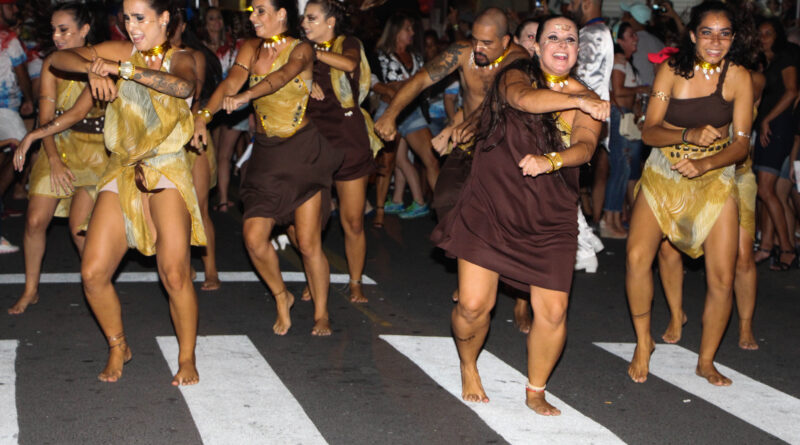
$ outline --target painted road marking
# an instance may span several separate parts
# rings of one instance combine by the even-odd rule
[[[157,272],[124,272],[119,274],[115,282],[120,283],[147,282],[159,282]],[[256,282],[261,281],[253,271],[234,271],[232,272],[219,272],[219,277],[222,282]],[[81,283],[80,273],[42,273],[40,283]],[[16,274],[0,274],[0,284],[25,284],[25,275],[20,273]],[[306,278],[303,272],[281,272],[284,282],[305,282]],[[350,279],[348,274],[331,274],[330,284],[348,284]],[[373,285],[377,284],[374,280],[365,275],[361,278],[363,284]],[[198,272],[195,282],[202,282],[205,278],[203,272]]]
[[[202,381],[199,385],[180,387],[181,392],[189,408],[204,445],[225,444],[290,444],[323,444],[327,443],[301,406],[281,381],[247,336],[206,336],[197,338],[196,358]],[[175,337],[156,337],[158,344],[173,373],[177,372],[178,345]]]
[[[695,375],[694,371],[697,363],[698,355],[678,345],[659,344],[650,359],[650,374],[661,379],[711,403],[731,414],[789,443],[800,443],[800,400],[757,381],[728,367],[715,363],[716,368],[724,375],[732,379],[733,383],[730,387],[717,387],[710,384],[704,379]],[[635,343],[593,343],[597,346],[627,361],[632,359]]]
[[[478,415],[490,427],[512,444],[528,444],[534,441],[550,444],[576,444],[581,443],[604,444],[619,444],[624,442],[606,428],[567,405],[548,391],[548,401],[563,411],[560,417],[543,417],[526,408],[524,404],[526,377],[484,349],[479,357],[478,364],[484,388],[491,400],[489,404],[463,402]],[[437,337],[382,335],[380,337],[406,356],[449,393],[461,401],[461,392],[459,362],[455,345],[451,337]]]
[[[19,430],[16,405],[16,376],[15,372],[16,358],[16,353],[18,344],[18,340],[0,340],[0,414],[0,445],[17,445]]]

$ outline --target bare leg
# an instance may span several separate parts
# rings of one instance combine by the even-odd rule
[[[8,313],[14,315],[22,314],[26,309],[28,305],[35,304],[39,301],[38,288],[40,278],[42,261],[46,246],[46,231],[53,217],[58,202],[56,198],[38,195],[31,195],[26,216],[25,233],[23,243],[23,247],[25,262],[25,288],[22,294],[12,307],[8,308]]]
[[[109,357],[105,368],[98,376],[99,380],[106,382],[116,382],[122,375],[123,365],[132,358],[132,354],[125,339],[119,299],[111,282],[112,277],[128,248],[125,234],[124,223],[118,195],[111,192],[100,192],[88,227],[81,268],[81,273],[85,295],[90,306],[105,336],[109,341]]]
[[[568,293],[531,286],[531,303],[534,315],[533,325],[527,339],[528,355],[528,376],[530,386],[539,387],[545,386],[554,367],[563,350],[566,338],[566,313],[568,301]],[[561,411],[545,401],[545,391],[526,391],[526,405],[540,415],[560,415]]]
[[[769,213],[770,218],[779,238],[781,253],[779,257],[780,262],[788,263],[792,261],[796,256],[794,252],[794,247],[790,241],[784,213],[784,209],[776,194],[776,186],[777,176],[760,170],[757,174],[758,192],[758,196],[764,203]]]
[[[755,306],[757,290],[757,273],[753,253],[753,239],[750,234],[740,227],[739,232],[738,256],[736,262],[736,272],[734,278],[734,289],[739,321],[739,347],[746,350],[755,350],[759,348],[753,333],[752,324]]]
[[[219,144],[214,147],[217,148],[218,178],[218,189],[220,197],[220,205],[218,208],[222,211],[227,211],[229,201],[228,192],[230,180],[231,163],[231,159],[234,149],[236,143],[242,132],[230,128],[223,125],[220,130]]]
[[[366,236],[364,232],[364,208],[366,201],[366,193],[368,177],[363,177],[348,181],[336,181],[336,187],[340,205],[340,220],[345,234],[345,249],[350,279],[350,301],[356,303],[364,303],[369,302],[362,292],[361,282],[366,256]]]
[[[713,360],[723,336],[729,320],[732,303],[733,282],[738,244],[738,213],[736,204],[731,197],[724,206],[704,244],[707,284],[706,302],[703,317],[703,329],[696,373],[700,376],[705,378],[712,384],[719,386],[726,386],[731,384],[731,380],[719,373],[714,367]]]
[[[628,375],[636,382],[640,383],[646,381],[649,370],[649,359],[655,347],[651,334],[651,311],[653,295],[653,278],[651,268],[661,242],[662,234],[654,215],[643,195],[639,194],[636,200],[632,211],[629,235],[627,243],[626,270],[626,287],[630,312],[637,338],[637,345],[631,362],[628,369]]]
[[[85,234],[79,229],[87,220],[91,213],[95,203],[89,193],[85,188],[82,187],[75,190],[75,193],[73,194],[69,217],[69,226],[72,239],[81,257],[84,248],[86,239]]]
[[[405,136],[413,151],[422,162],[426,170],[427,180],[431,190],[435,190],[435,186],[437,181],[440,169],[438,162],[434,154],[431,143],[432,136],[429,128],[424,128]]]
[[[179,345],[178,370],[172,381],[173,386],[194,385],[200,381],[195,362],[195,350],[197,334],[198,314],[197,298],[191,278],[190,269],[191,218],[181,194],[175,189],[167,189],[148,197],[150,214],[156,230],[156,254],[159,276],[169,296],[170,312]]]
[[[218,275],[216,264],[215,245],[215,232],[213,222],[210,217],[208,202],[209,198],[209,189],[211,170],[210,172],[209,163],[206,151],[202,151],[200,155],[195,161],[192,171],[193,180],[200,210],[207,239],[207,243],[202,259],[204,266],[204,271],[205,279],[200,290],[210,291],[219,289],[221,285]]]
[[[789,242],[792,247],[796,246],[795,231],[795,214],[792,208],[792,205],[790,197],[791,190],[794,184],[788,180],[779,177],[776,184],[776,195],[783,208],[787,227],[787,231],[789,238]]]
[[[301,254],[315,308],[314,313],[315,324],[312,330],[312,335],[319,336],[326,336],[331,335],[331,330],[327,305],[329,288],[330,270],[328,261],[323,251],[321,239],[322,225],[321,207],[322,201],[322,192],[319,192],[295,210],[295,227],[297,235],[298,247]]]
[[[595,224],[601,220],[606,186],[608,178],[609,169],[608,152],[602,147],[598,147],[593,157],[594,173],[592,191],[592,219]]]
[[[380,155],[379,167],[376,179],[376,214],[372,225],[377,228],[382,228],[384,224],[385,213],[383,207],[387,196],[392,174],[394,170],[395,160],[396,153],[389,153],[385,152]],[[388,142],[385,144],[395,143],[397,142]]]
[[[462,381],[462,399],[471,402],[490,402],[482,386],[477,367],[477,358],[487,336],[490,324],[490,312],[496,303],[497,286],[499,275],[494,272],[458,258],[458,269],[460,296],[457,304],[453,310],[451,320],[453,333],[459,356]]]
[[[664,240],[661,244],[658,254],[659,273],[667,302],[670,310],[671,318],[667,328],[661,338],[667,343],[676,343],[680,340],[683,326],[686,322],[687,318],[682,306],[682,290],[684,275],[683,265],[680,252],[668,241]]]
[[[397,171],[399,168],[406,180],[413,197],[414,201],[421,205],[425,203],[420,186],[420,180],[414,167],[408,159],[406,144],[399,144],[396,159],[396,176],[395,197],[396,199],[398,191],[397,178]],[[399,202],[399,201],[395,199],[395,202]]]
[[[528,334],[531,329],[532,320],[529,299],[516,297],[515,306],[513,311],[514,315],[514,324],[521,333]]]

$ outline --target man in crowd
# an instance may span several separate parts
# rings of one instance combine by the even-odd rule
[[[655,77],[654,66],[648,59],[648,54],[660,52],[664,47],[663,42],[646,30],[646,26],[652,17],[652,8],[642,3],[627,4],[623,3],[620,6],[623,12],[622,21],[628,22],[638,37],[638,49],[633,55],[633,64],[638,71],[639,78],[642,85],[652,86]]]

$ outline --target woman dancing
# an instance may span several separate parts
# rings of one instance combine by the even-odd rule
[[[350,278],[350,301],[356,303],[367,303],[361,285],[366,255],[366,238],[363,228],[368,176],[377,168],[372,156],[381,148],[382,144],[373,131],[371,117],[358,106],[369,92],[371,79],[369,66],[360,41],[355,37],[342,35],[347,25],[347,14],[345,3],[335,0],[310,0],[306,6],[302,27],[306,36],[314,45],[317,60],[314,65],[313,88],[307,111],[307,115],[332,147],[343,152],[343,163],[333,176],[339,200],[340,218],[345,236],[345,248]]]
[[[745,46],[735,36],[737,28],[733,13],[722,3],[711,1],[695,7],[678,51],[657,73],[643,131],[644,142],[655,147],[646,163],[633,208],[627,250],[626,286],[631,315],[637,337],[637,345],[627,373],[635,382],[645,382],[649,369],[649,359],[655,347],[650,330],[653,283],[651,267],[662,239],[666,237],[675,247],[694,258],[705,254],[707,289],[703,321],[703,330],[696,373],[715,385],[730,385],[732,381],[715,370],[713,360],[727,325],[732,303],[731,295],[738,242],[738,216],[734,178],[735,163],[747,156],[753,112],[753,91],[750,73],[740,65],[747,55]],[[733,121],[733,138],[728,138],[728,126]]]
[[[602,122],[609,114],[609,105],[569,75],[577,60],[579,30],[573,21],[562,17],[551,17],[541,23],[537,33],[535,58],[515,61],[498,74],[483,104],[472,170],[455,207],[435,229],[432,237],[439,247],[458,258],[459,300],[452,314],[452,327],[461,364],[462,396],[465,401],[489,402],[477,371],[477,357],[487,335],[499,279],[529,294],[535,317],[527,340],[528,360],[527,406],[540,415],[557,415],[561,412],[545,400],[545,384],[562,351],[566,337],[566,312],[577,245],[578,166],[589,161],[595,149]]]
[[[99,376],[101,381],[114,382],[121,377],[124,363],[131,359],[132,354],[124,334],[120,302],[110,279],[130,246],[147,255],[156,255],[160,278],[169,295],[170,310],[179,345],[178,370],[172,381],[173,386],[196,384],[200,379],[194,363],[198,312],[196,294],[190,278],[190,245],[205,245],[206,239],[184,147],[191,138],[193,130],[192,117],[186,100],[195,88],[194,61],[190,53],[169,47],[168,38],[175,24],[169,0],[125,0],[123,4],[125,26],[132,41],[107,41],[96,46],[56,52],[52,57],[51,66],[62,71],[88,74],[92,93],[98,99],[108,102],[104,135],[105,145],[111,153],[109,164],[98,184],[99,194],[88,228],[81,271],[86,297],[108,341],[109,349],[108,363]]]
[[[272,330],[279,335],[286,335],[291,325],[289,310],[295,301],[282,279],[277,255],[270,241],[270,234],[277,224],[294,224],[315,308],[312,335],[331,335],[327,305],[329,282],[329,264],[322,250],[321,237],[322,223],[330,209],[330,189],[333,173],[341,163],[342,153],[330,147],[315,126],[304,117],[311,89],[314,55],[312,46],[286,34],[298,14],[296,2],[292,0],[254,0],[251,18],[258,38],[247,40],[240,49],[234,66],[196,118],[193,145],[199,146],[208,139],[206,125],[215,113],[224,108],[229,113],[252,100],[259,120],[253,152],[243,178],[240,193],[244,206],[244,239],[246,247],[257,271],[267,284],[276,300],[277,318]],[[237,94],[249,77],[250,89]]]
[[[44,137],[43,150],[38,157],[31,171],[29,196],[23,245],[25,257],[26,282],[23,293],[12,307],[8,309],[8,314],[22,314],[29,305],[37,303],[39,299],[38,288],[46,242],[46,231],[53,217],[68,217],[71,236],[80,256],[83,251],[85,238],[79,227],[89,218],[97,193],[96,186],[108,162],[102,135],[104,107],[92,107],[91,97],[87,96],[85,101],[91,109],[84,109],[78,119],[86,118],[79,124],[69,129],[66,125],[57,127],[58,135]],[[44,126],[75,105],[86,85],[86,76],[66,75],[52,70],[49,57],[43,64],[39,95],[39,122]],[[51,18],[54,45],[60,50],[83,47],[92,43],[91,34],[92,19],[88,7],[78,3],[63,3],[54,8]],[[44,136],[44,127],[25,136],[27,147],[23,150],[19,150],[14,160],[16,168],[21,171],[24,164],[24,154],[31,143]]]

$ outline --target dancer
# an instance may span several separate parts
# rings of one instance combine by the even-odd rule
[[[372,156],[383,146],[373,131],[371,117],[358,106],[366,98],[370,88],[370,70],[361,42],[354,37],[343,35],[343,30],[347,29],[347,17],[346,4],[337,0],[309,0],[306,6],[302,27],[307,38],[314,43],[316,58],[314,69],[312,96],[307,109],[307,115],[333,148],[343,152],[343,162],[334,176],[339,205],[339,214],[345,237],[345,249],[349,274],[350,302],[364,303],[368,301],[362,290],[361,282],[366,256],[366,236],[364,232],[364,212],[368,177],[377,168]]]
[[[133,357],[123,330],[120,301],[110,281],[129,246],[146,255],[156,255],[159,276],[169,296],[170,311],[179,344],[178,371],[171,382],[174,386],[196,384],[200,379],[194,362],[198,313],[196,295],[190,277],[190,245],[204,245],[206,241],[190,170],[183,149],[193,132],[192,117],[186,99],[191,96],[195,86],[193,58],[188,52],[169,48],[168,37],[175,24],[170,0],[124,0],[123,7],[126,29],[132,41],[109,41],[93,46],[58,52],[52,55],[51,66],[60,71],[88,74],[91,90],[95,98],[108,102],[104,135],[105,144],[111,155],[108,166],[98,184],[99,194],[88,228],[81,270],[84,289],[88,301],[109,345],[108,363],[98,378],[106,382],[115,382],[122,376],[123,365]],[[49,125],[59,126],[58,118]]]
[[[460,298],[452,314],[452,328],[461,364],[462,396],[465,401],[488,402],[477,368],[477,357],[488,333],[491,311],[495,303],[498,279],[529,294],[535,319],[527,339],[528,361],[527,406],[540,415],[557,415],[561,412],[545,400],[545,384],[562,351],[566,336],[566,311],[577,244],[578,229],[575,212],[578,201],[578,166],[590,160],[595,149],[602,122],[609,115],[609,105],[569,75],[576,62],[578,49],[578,31],[574,21],[561,17],[551,17],[542,22],[537,33],[536,57],[517,61],[502,70],[494,81],[481,109],[472,170],[454,208],[435,229],[432,238],[437,245],[458,259]]]
[[[647,378],[650,357],[655,347],[650,331],[653,282],[651,266],[663,237],[689,256],[696,258],[705,253],[707,287],[702,336],[696,373],[715,385],[730,385],[732,381],[715,370],[713,360],[727,325],[732,301],[731,296],[737,249],[738,218],[733,164],[747,156],[753,112],[753,89],[749,72],[738,63],[748,57],[747,49],[735,35],[737,28],[732,12],[722,3],[710,1],[693,8],[690,22],[677,54],[659,68],[648,109],[643,132],[644,143],[655,147],[646,163],[633,207],[627,250],[626,286],[631,315],[637,337],[637,345],[627,373],[635,382],[644,382]],[[727,137],[728,127],[732,121],[733,138]]]
[[[255,0],[250,18],[258,37],[246,41],[242,46],[233,67],[196,118],[193,145],[199,147],[208,140],[206,125],[215,113],[224,108],[229,113],[252,101],[259,119],[253,152],[243,178],[240,195],[244,204],[244,241],[252,262],[276,299],[277,318],[272,330],[279,335],[286,335],[291,325],[290,310],[295,300],[282,279],[277,255],[269,239],[273,229],[278,224],[294,224],[298,242],[315,308],[312,335],[326,336],[331,334],[327,303],[329,284],[329,264],[322,250],[321,236],[322,224],[330,210],[330,189],[333,173],[341,165],[342,153],[331,148],[313,124],[305,117],[312,81],[314,55],[312,45],[287,35],[298,15],[296,2],[292,0]],[[237,94],[249,77],[250,88]]]
[[[39,299],[38,288],[46,242],[46,233],[53,216],[69,218],[70,234],[80,256],[83,252],[85,237],[79,227],[89,218],[97,193],[96,186],[108,162],[102,135],[104,108],[100,106],[92,107],[91,96],[87,93],[81,113],[76,109],[74,123],[85,117],[83,121],[73,127],[64,125],[56,128],[60,134],[44,137],[43,150],[38,157],[31,171],[29,195],[23,244],[25,259],[26,281],[23,293],[12,307],[8,309],[8,314],[22,314],[29,305],[37,303]],[[39,95],[39,122],[44,126],[76,104],[86,84],[85,76],[66,75],[52,70],[49,57],[43,64]],[[60,50],[82,47],[94,43],[91,38],[91,15],[87,6],[77,3],[62,3],[54,8],[51,18],[54,45]],[[27,148],[20,147],[14,161],[16,170],[22,171]],[[26,135],[24,140],[28,147],[43,134],[42,128]]]

